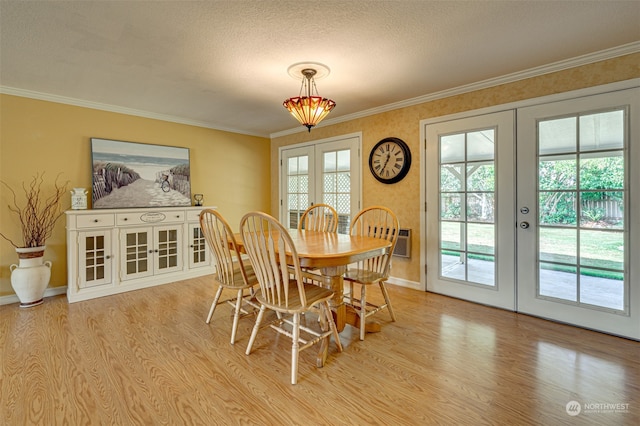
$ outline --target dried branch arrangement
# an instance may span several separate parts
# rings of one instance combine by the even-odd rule
[[[0,181],[11,193],[13,197],[12,204],[8,205],[9,210],[16,213],[20,221],[22,231],[23,245],[18,245],[4,234],[0,231],[0,236],[11,243],[14,247],[37,247],[45,245],[46,240],[51,236],[56,222],[65,212],[61,207],[63,195],[67,192],[68,181],[63,184],[58,184],[59,174],[56,178],[54,185],[54,193],[47,198],[42,192],[42,188],[44,173],[37,173],[30,182],[28,186],[23,182],[22,187],[24,194],[24,199],[25,203],[23,207],[19,206],[17,194],[6,182]]]

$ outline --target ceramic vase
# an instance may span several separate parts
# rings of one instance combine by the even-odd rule
[[[19,265],[14,264],[10,265],[12,287],[20,301],[20,307],[30,307],[42,304],[45,290],[48,286],[51,274],[51,261],[44,261],[44,252],[45,246],[40,247],[24,248],[15,248],[19,258]]]

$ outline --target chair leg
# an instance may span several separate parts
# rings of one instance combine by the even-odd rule
[[[291,383],[296,385],[297,381],[298,362],[299,348],[299,338],[300,316],[299,312],[292,315],[293,317],[292,344],[291,373]]]
[[[216,293],[212,304],[207,318],[205,323],[209,324],[213,314],[215,310],[222,293],[224,287],[220,286],[219,286]]]
[[[362,342],[365,338],[366,316],[366,289],[367,285],[361,283],[361,295],[360,318],[360,339]]]
[[[240,313],[242,305],[243,295],[243,289],[238,290],[233,321],[231,336],[231,344],[235,344],[235,338],[239,321]]]
[[[328,301],[324,301],[322,308],[323,307],[324,314],[335,339],[337,347],[339,352],[343,352],[343,348],[339,336],[336,325],[333,319],[330,306]]]
[[[249,355],[251,351],[253,344],[259,329],[260,324],[262,320],[266,307],[262,305],[258,313],[255,324],[250,337],[247,347],[246,351],[246,355]]]
[[[396,318],[393,310],[388,292],[386,287],[383,281],[382,280],[379,284],[381,290],[383,295],[392,321],[395,322]]]

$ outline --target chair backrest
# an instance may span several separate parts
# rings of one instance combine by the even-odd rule
[[[248,285],[248,278],[247,271],[242,258],[238,251],[238,246],[232,230],[228,223],[220,213],[212,209],[206,209],[200,212],[200,226],[209,247],[216,261],[216,273],[218,281],[226,286],[237,287]],[[240,281],[238,276],[235,272],[239,269],[241,273],[242,280]]]
[[[338,213],[332,206],[325,204],[316,204],[309,207],[302,215],[298,223],[298,231],[303,229],[311,231],[332,232],[336,232],[338,224]]]
[[[357,263],[357,268],[373,271],[388,277],[391,260],[391,257],[397,241],[399,229],[399,222],[396,215],[389,209],[383,206],[372,206],[364,209],[357,213],[353,220],[350,229],[350,234],[355,236],[357,235],[366,236],[388,240],[392,243],[391,247],[388,253],[384,255],[364,260]]]
[[[286,229],[277,219],[263,212],[249,212],[242,218],[240,226],[245,251],[248,255],[260,286],[263,303],[269,307],[292,312],[299,312],[306,309],[307,305],[299,260],[296,249]],[[298,299],[300,304],[296,304],[295,308],[288,302]],[[293,291],[298,292],[297,296],[288,293]]]

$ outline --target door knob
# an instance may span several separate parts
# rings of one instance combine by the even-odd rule
[[[529,226],[530,226],[528,222],[524,221],[520,223],[520,228],[525,229],[529,228]]]

